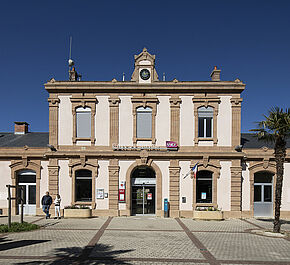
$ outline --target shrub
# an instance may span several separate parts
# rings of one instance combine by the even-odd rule
[[[69,206],[65,206],[64,209],[90,209],[90,207],[85,205],[73,205]]]
[[[0,227],[0,233],[15,232],[31,231],[32,230],[38,229],[41,227],[37,225],[25,222],[21,223],[20,223],[15,222],[11,223],[11,226],[9,230],[7,224],[1,224]]]

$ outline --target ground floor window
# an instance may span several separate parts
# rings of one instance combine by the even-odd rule
[[[200,171],[197,173],[196,184],[196,202],[199,203],[212,203],[212,172],[208,171]]]
[[[92,173],[90,170],[80,169],[82,170],[77,170],[75,173],[75,199],[76,201],[91,202],[92,200]]]

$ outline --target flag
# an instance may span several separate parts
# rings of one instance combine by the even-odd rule
[[[185,179],[191,172],[192,170],[194,173],[194,178],[196,178],[197,171],[197,167],[198,163],[196,163],[194,167],[189,170],[189,172],[184,175],[183,179]]]
[[[193,171],[194,175],[194,179],[196,179],[197,171],[198,166],[197,168],[198,163],[194,164],[196,165],[191,169]]]

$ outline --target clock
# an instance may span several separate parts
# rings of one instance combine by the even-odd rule
[[[150,73],[148,69],[142,69],[140,72],[140,77],[144,80],[148,80],[150,77]]]

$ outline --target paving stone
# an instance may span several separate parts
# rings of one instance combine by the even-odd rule
[[[147,230],[182,230],[178,224],[175,220],[176,219],[168,218],[162,218],[151,216],[153,217],[143,217],[133,216],[131,217],[118,217],[113,219],[110,224],[108,228],[109,229],[126,229]]]
[[[260,261],[286,261],[290,263],[290,242],[284,239],[276,238],[272,238],[255,235],[246,233],[240,234],[216,233],[202,233],[193,233],[204,245],[207,249],[216,259],[227,260],[234,260],[241,261],[245,260]]]
[[[115,257],[130,258],[137,258],[148,257],[152,258],[193,259],[204,259],[199,250],[192,243],[185,233],[172,232],[168,233],[164,232],[141,232],[109,231],[105,231],[104,235],[101,238],[98,245],[94,249],[91,254],[92,257],[102,257],[107,255],[107,254]],[[104,245],[108,248],[104,252]]]

